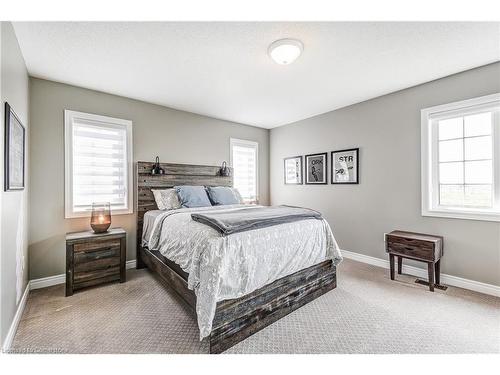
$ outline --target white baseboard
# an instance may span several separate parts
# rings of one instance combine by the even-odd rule
[[[43,278],[36,279],[30,280],[30,290],[38,289],[65,283],[65,274],[61,274],[59,275],[51,276]]]
[[[441,274],[441,283],[452,286],[463,288],[490,295],[500,297],[500,286],[493,285],[446,274]],[[369,256],[345,250],[341,250],[342,255],[347,258],[361,262],[384,268],[389,270],[389,261],[387,260]],[[403,273],[422,278],[427,279],[427,270],[420,268],[403,264],[402,271]]]
[[[29,286],[30,284],[30,290],[38,289],[47,287],[55,285],[64,284],[65,282],[65,274],[58,274],[60,275],[51,276],[43,278],[31,280]],[[131,260],[126,262],[126,269],[136,268],[136,260]]]
[[[136,268],[136,261],[135,259],[133,260],[126,261],[126,269],[129,269]]]
[[[4,342],[2,347],[2,351],[5,352],[9,350],[13,341],[23,313],[25,308],[30,288],[30,283],[28,282],[22,297],[18,306],[12,322]]]

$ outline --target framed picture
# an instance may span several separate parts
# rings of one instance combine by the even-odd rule
[[[327,153],[321,153],[317,154],[305,155],[306,173],[306,184],[327,184]]]
[[[335,151],[331,152],[332,167],[331,178],[331,184],[359,184],[359,148],[354,148],[350,149]]]
[[[303,184],[303,156],[297,156],[284,159],[284,184]]]
[[[25,168],[25,128],[8,103],[6,101],[5,106],[5,140],[4,191],[23,190],[25,182],[24,176]]]

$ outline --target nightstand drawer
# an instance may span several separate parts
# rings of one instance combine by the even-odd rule
[[[75,265],[81,263],[89,262],[91,261],[116,257],[120,258],[120,246],[112,246],[110,247],[106,247],[99,249],[81,251],[74,253],[74,261]]]
[[[74,272],[74,278],[73,282],[75,287],[80,283],[96,279],[101,279],[107,277],[116,275],[118,279],[120,276],[120,269],[119,265],[115,266],[111,266],[103,269],[92,270],[79,272]]]
[[[418,240],[399,237],[388,235],[387,238],[387,247],[388,251],[392,253],[396,253],[410,257],[420,258],[424,259],[433,260],[434,258],[434,244],[430,242]]]
[[[120,280],[120,274],[113,274],[111,275],[94,279],[91,279],[73,284],[73,290],[77,290],[88,287],[93,286],[99,285],[101,284]]]
[[[75,263],[74,268],[75,275],[80,272],[84,272],[93,271],[104,270],[116,266],[120,266],[120,256],[116,257],[111,257],[102,259],[98,259],[90,261],[78,263]]]
[[[113,248],[120,248],[120,239],[101,239],[99,240],[94,240],[86,242],[78,243],[74,244],[74,253],[82,252],[86,252],[90,253],[91,252],[98,251],[109,250]]]

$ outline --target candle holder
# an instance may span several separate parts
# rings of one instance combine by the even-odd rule
[[[110,205],[109,201],[104,203],[92,203],[92,208],[90,224],[92,229],[93,229],[94,233],[103,233],[107,231],[111,224],[111,216]]]

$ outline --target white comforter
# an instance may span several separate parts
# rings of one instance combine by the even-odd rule
[[[214,229],[191,219],[191,213],[213,210],[235,210],[249,206],[237,205],[198,208],[185,208],[157,213],[154,221],[150,219],[150,225],[143,238],[149,249],[161,251],[162,255],[176,263],[189,274],[188,287],[194,290],[197,296],[197,304],[196,308],[201,339],[210,334],[217,302],[223,300],[241,297],[278,279],[331,258],[337,265],[342,259],[337,243],[326,220],[311,219],[273,226],[234,234],[224,237]]]

